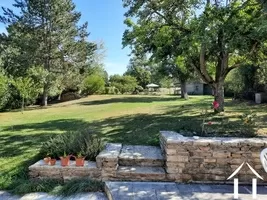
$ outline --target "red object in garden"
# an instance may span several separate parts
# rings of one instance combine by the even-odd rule
[[[84,166],[84,159],[86,159],[82,157],[82,158],[75,157],[76,165],[77,166]]]
[[[71,156],[68,156],[64,157],[60,157],[61,162],[61,166],[68,166],[69,165],[70,157]]]
[[[219,103],[216,101],[213,102],[213,107],[214,109],[218,109],[219,107]]]
[[[211,125],[213,123],[210,121],[209,120],[208,125]]]

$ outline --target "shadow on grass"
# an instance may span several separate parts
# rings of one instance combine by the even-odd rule
[[[32,123],[16,125],[7,127],[1,130],[3,131],[16,132],[24,130],[28,132],[35,131],[50,131],[52,132],[56,130],[60,131],[64,131],[68,130],[69,131],[73,131],[77,130],[78,127],[82,128],[86,126],[87,124],[87,122],[83,120],[75,119],[61,119],[57,120],[53,120],[39,123]]]
[[[28,167],[35,162],[40,159],[38,152],[41,146],[41,142],[45,141],[56,134],[59,134],[63,131],[75,131],[83,128],[87,128],[97,133],[99,133],[102,138],[109,142],[116,142],[126,144],[159,145],[159,139],[158,135],[160,130],[165,130],[182,132],[191,136],[193,132],[200,136],[203,117],[200,112],[196,109],[194,104],[191,103],[183,106],[168,106],[168,111],[162,114],[139,114],[108,118],[101,120],[89,122],[77,119],[68,119],[54,120],[38,123],[26,124],[22,124],[11,127],[8,127],[3,130],[6,133],[1,135],[0,148],[0,154],[10,158],[21,159],[21,155],[26,155],[24,159],[19,165],[12,165],[4,170],[5,176],[0,177],[0,189],[9,189],[13,187],[17,184],[17,179],[27,180]],[[233,133],[243,125],[238,121],[229,121],[226,127],[212,126],[212,129],[217,131],[215,136],[237,136]],[[125,98],[116,98],[108,100],[98,101],[93,105],[101,103],[116,102],[128,102],[135,101],[139,98]],[[197,108],[204,107],[210,102],[208,101],[204,101],[197,105]],[[223,119],[223,117],[211,115],[215,121],[219,121]],[[139,100],[148,103],[153,100],[153,97]],[[28,132],[29,134],[21,135],[22,131],[24,133]],[[37,134],[33,134],[30,132],[40,132]],[[10,181],[2,180],[5,178]],[[208,133],[204,136],[210,136]],[[158,97],[156,99],[160,101]]]
[[[80,102],[76,104],[83,105],[100,105],[114,103],[144,103],[161,102],[166,102],[171,101],[182,100],[181,98],[177,96],[175,97],[156,97],[138,96],[134,96],[132,97],[118,97],[106,99],[100,100],[91,101],[81,102]],[[185,99],[184,101],[186,101]]]

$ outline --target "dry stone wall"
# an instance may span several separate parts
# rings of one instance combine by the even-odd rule
[[[258,182],[267,183],[267,175],[262,166],[260,159],[260,152],[267,147],[267,139],[259,138],[215,138],[185,137],[175,132],[162,131],[160,134],[160,144],[163,158],[159,149],[155,150],[156,147],[147,149],[149,147],[133,146],[118,144],[107,144],[105,149],[96,157],[96,162],[85,162],[85,167],[76,167],[72,160],[70,166],[62,167],[59,160],[55,166],[45,165],[42,160],[29,167],[29,175],[33,178],[53,178],[66,180],[78,177],[87,177],[92,179],[103,180],[156,181],[196,182],[215,183],[222,183],[233,182],[233,180],[226,180],[242,163],[248,163],[258,174],[264,178],[264,181],[258,180]],[[244,164],[242,168],[234,178],[238,178],[240,183],[251,183],[252,179],[256,177],[246,164]],[[160,159],[159,163],[153,161]]]
[[[229,182],[233,182],[233,180],[226,181],[227,179],[243,162],[247,162],[252,167],[264,178],[263,182],[267,181],[267,174],[262,167],[260,159],[260,152],[267,147],[267,140],[259,138],[209,138],[189,137],[185,137],[175,132],[163,131],[160,134],[160,144],[166,160],[166,170],[168,179],[173,181],[182,182],[217,182],[222,183]],[[256,177],[246,164],[244,165],[235,178],[238,178],[240,183],[251,183],[252,178]]]
[[[41,160],[29,167],[29,176],[34,179],[36,178],[38,179],[43,178],[62,179],[65,181],[74,178],[82,177],[86,177],[97,180],[101,180],[101,171],[100,169],[96,167],[96,163],[95,162],[85,161],[85,163],[84,167],[79,167],[75,166],[75,161],[70,161],[70,165],[65,167],[61,167],[60,161],[57,161],[55,165],[53,166],[52,166],[45,164],[43,160]]]

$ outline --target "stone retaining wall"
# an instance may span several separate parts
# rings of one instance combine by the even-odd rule
[[[43,178],[62,179],[65,181],[73,178],[82,177],[86,177],[97,180],[101,180],[101,170],[96,167],[96,163],[95,162],[85,161],[85,163],[84,167],[79,167],[75,166],[75,161],[70,161],[70,165],[65,167],[61,167],[60,161],[57,161],[55,165],[53,166],[52,166],[45,164],[43,160],[40,160],[40,161],[29,167],[29,176],[32,178],[39,178],[37,179]]]
[[[224,183],[233,182],[233,180],[226,180],[243,162],[248,163],[252,168],[256,170],[258,174],[264,178],[264,181],[258,180],[258,182],[267,183],[267,175],[262,166],[260,159],[260,152],[267,147],[267,139],[259,138],[208,138],[186,137],[174,132],[161,131],[160,136],[160,143],[164,158],[160,155],[162,162],[166,161],[163,169],[162,164],[154,166],[155,163],[150,154],[148,166],[137,166],[140,160],[137,162],[138,154],[130,151],[132,147],[124,147],[127,151],[129,158],[125,155],[121,144],[107,144],[105,149],[96,157],[96,162],[90,162],[86,161],[84,167],[76,167],[72,160],[70,166],[62,167],[59,160],[55,166],[45,165],[42,160],[29,167],[29,174],[31,178],[53,178],[66,180],[78,177],[86,177],[99,180],[113,180],[166,181],[187,182]],[[239,180],[239,183],[251,183],[252,178],[257,178],[245,163],[242,168],[236,176]],[[126,165],[124,160],[120,163],[128,166],[119,166],[119,158],[124,159],[128,159]],[[160,151],[158,148],[158,155]]]
[[[260,159],[260,151],[267,147],[267,140],[256,138],[209,138],[185,137],[177,133],[173,132],[162,131],[160,134],[160,144],[166,160],[166,171],[169,180],[180,182],[218,182],[223,183],[228,182],[227,179],[243,162],[247,162],[251,166],[267,181],[267,174],[262,167]],[[256,177],[246,164],[245,164],[235,178],[238,178],[241,183],[251,183],[252,178]],[[229,180],[231,183],[233,180]]]
[[[59,179],[68,180],[74,178],[79,178],[83,177],[84,178],[88,178],[98,180],[116,180],[116,171],[118,167],[118,157],[122,147],[122,144],[107,144],[105,148],[96,158],[96,162],[86,161],[84,167],[79,167],[75,166],[75,161],[71,161],[69,166],[62,167],[59,159],[54,166],[46,165],[43,160],[41,160],[29,167],[29,176],[34,179],[50,178],[55,179]]]

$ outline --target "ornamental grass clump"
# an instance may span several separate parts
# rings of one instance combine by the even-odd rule
[[[68,156],[81,154],[85,158],[89,160],[94,161],[96,157],[103,148],[103,144],[102,140],[98,137],[98,135],[93,133],[89,130],[88,129],[85,129],[77,131],[72,131],[61,134],[51,138],[47,141],[43,143],[40,152],[40,156],[45,157],[47,157],[47,155],[54,155],[52,156],[58,159],[64,155]]]

